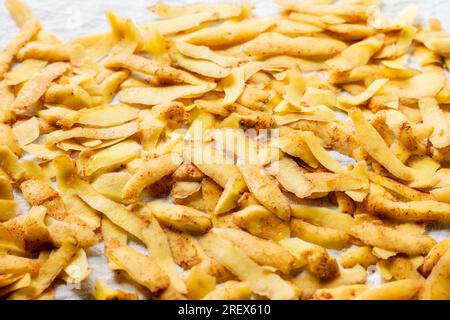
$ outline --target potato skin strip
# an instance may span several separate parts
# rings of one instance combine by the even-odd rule
[[[13,273],[18,274],[29,273],[35,275],[38,273],[41,266],[38,260],[31,259],[7,254],[0,254],[0,273],[5,274]]]
[[[172,34],[193,29],[199,26],[205,22],[220,20],[239,15],[236,11],[228,12],[230,11],[221,12],[220,7],[218,8],[214,7],[214,9],[203,12],[194,13],[172,18],[165,20],[152,22],[147,24],[143,24],[138,27],[144,33],[149,28],[155,28],[160,34],[165,35]]]
[[[319,38],[303,36],[292,38],[276,33],[264,33],[253,40],[246,43],[242,46],[242,50],[246,55],[253,56],[264,56],[289,55],[299,57],[315,57],[326,56],[330,57],[343,51],[348,46],[343,42],[338,40],[325,38]]]
[[[202,256],[198,245],[192,236],[187,233],[175,231],[165,228],[164,231],[168,240],[173,258],[176,264],[186,270],[190,269],[194,266],[200,264],[203,260],[204,257]]]
[[[210,91],[215,88],[216,84],[204,84],[202,85],[181,85],[166,87],[138,88],[130,88],[120,91],[119,96],[119,100],[124,103],[148,105],[155,105],[167,103],[182,98],[199,95]]]
[[[136,71],[141,72],[148,75],[153,75],[165,79],[182,80],[183,75],[181,71],[172,67],[168,64],[145,58],[137,55],[124,53],[114,55],[106,60],[105,65],[108,68],[124,68],[128,69],[132,71]]]
[[[282,34],[289,35],[295,35],[308,34],[317,33],[323,31],[322,27],[315,26],[311,24],[293,21],[287,20],[281,20],[277,22],[276,26],[270,31],[274,31]]]
[[[41,205],[47,208],[47,213],[54,218],[59,220],[63,220],[67,215],[66,209],[62,199],[58,192],[54,190],[50,183],[41,180],[35,179],[29,179],[24,181],[20,184],[20,188],[22,192],[25,199],[33,206],[37,206]]]
[[[241,165],[239,168],[249,189],[260,202],[268,209],[275,214],[281,219],[287,221],[291,214],[291,209],[288,201],[281,191],[271,178],[261,171],[261,169],[253,165]]]
[[[75,238],[79,243],[79,247],[89,247],[98,243],[99,239],[98,237],[90,227],[83,224],[76,224],[81,222],[74,219],[76,223],[74,223],[52,219],[47,220],[48,230],[50,239],[55,246],[61,246],[65,239],[71,236]],[[69,221],[70,217],[66,219]]]
[[[52,84],[47,90],[44,97],[44,101],[47,103],[56,104],[61,104],[69,107],[75,109],[87,108],[91,108],[93,104],[92,98],[87,91],[76,85],[68,85]]]
[[[76,120],[75,122],[84,125],[92,127],[109,127],[123,124],[130,121],[135,120],[138,116],[139,110],[135,108],[126,105],[122,105],[107,105],[88,109],[82,110],[77,113]]]
[[[319,16],[324,15],[334,15],[343,16],[346,18],[352,18],[358,20],[365,20],[367,17],[367,10],[365,6],[361,5],[353,5],[349,4],[337,5],[319,5],[304,3],[300,3],[295,1],[289,0],[276,0],[275,2],[287,9],[290,10],[301,13]]]
[[[153,294],[157,296],[169,287],[170,281],[168,277],[152,257],[144,255],[137,251],[126,245],[115,245],[110,250],[110,254],[111,258],[120,268],[128,273],[134,280],[148,289]]]
[[[405,279],[382,284],[381,286],[372,288],[370,287],[363,291],[363,292],[356,296],[355,300],[408,300],[413,298],[418,292],[422,288],[423,284],[420,280],[414,279]]]
[[[351,245],[352,241],[350,235],[343,231],[332,228],[316,226],[300,219],[293,218],[290,223],[291,233],[292,235],[301,239],[305,241],[310,242],[323,247],[333,249],[342,249],[347,247]]]
[[[196,59],[207,60],[215,63],[223,67],[231,67],[236,65],[239,59],[235,58],[221,55],[216,53],[212,50],[205,46],[196,46],[186,42],[178,41],[176,44],[176,48],[184,55]]]
[[[15,300],[33,299],[38,296],[47,289],[58,275],[69,263],[78,250],[78,242],[73,238],[70,237],[63,242],[62,246],[51,255],[48,260],[43,263],[36,278],[32,280],[31,285],[12,294],[8,299]]]
[[[340,164],[336,159],[329,155],[327,151],[321,146],[320,141],[312,132],[307,131],[302,134],[304,140],[308,146],[311,152],[315,157],[324,167],[333,172],[338,173],[342,173],[344,170]]]
[[[299,198],[303,198],[307,197],[312,194],[314,188],[312,184],[305,176],[300,168],[295,161],[289,158],[284,158],[276,162],[272,163],[271,167],[269,167],[269,172],[276,177],[278,181],[284,189],[295,194]],[[274,172],[270,172],[272,167]]]
[[[404,202],[392,201],[381,196],[373,196],[369,195],[368,204],[368,210],[373,213],[392,218],[401,221],[433,221],[442,223],[446,223],[450,222],[450,204],[431,200],[420,200],[408,202]]]
[[[27,145],[34,141],[38,138],[40,133],[39,131],[39,127],[38,118],[37,120],[36,116],[14,126],[12,130],[17,138],[20,145],[23,146]]]
[[[140,150],[139,146],[136,142],[131,140],[128,140],[112,146],[112,147],[102,150],[95,154],[90,158],[87,161],[85,168],[85,173],[89,176],[99,172],[110,171],[115,169],[129,162],[138,156]]]
[[[93,293],[95,300],[139,300],[139,296],[135,293],[125,291],[116,289],[113,289],[109,287],[103,282],[99,279],[97,279],[95,283],[94,289],[94,293]]]
[[[186,286],[182,279],[175,269],[175,265],[168,240],[164,231],[154,216],[150,212],[146,212],[145,209],[142,213],[146,222],[142,230],[143,238],[150,254],[155,258],[157,263],[168,276],[172,284],[177,291],[184,294],[187,292]]]
[[[5,74],[10,68],[13,62],[15,57],[20,49],[27,43],[40,31],[41,27],[39,21],[35,19],[32,19],[27,21],[22,25],[20,30],[16,37],[9,41],[5,47],[0,52],[0,81],[4,78]]]
[[[444,87],[446,79],[445,75],[440,68],[436,68],[435,66],[430,65],[425,67],[421,73],[405,79],[393,80],[386,84],[378,91],[377,95],[397,96],[406,99],[418,99],[429,96],[436,96],[441,90]],[[427,83],[427,86],[423,86],[423,83]]]
[[[5,75],[5,81],[8,85],[13,86],[23,83],[31,78],[34,73],[42,69],[48,64],[47,61],[38,60],[30,59],[25,60],[12,70]]]
[[[383,37],[372,37],[356,43],[357,44],[352,45],[343,51],[339,57],[331,59],[326,62],[330,67],[340,72],[347,71],[359,66],[366,65],[372,56],[382,47],[383,43]]]
[[[238,68],[234,68],[229,76],[222,80],[222,85],[224,89],[225,95],[221,105],[225,106],[229,105],[235,102],[241,95],[245,87],[245,71],[243,67]]]
[[[355,96],[340,96],[338,99],[339,102],[345,105],[350,105],[355,106],[360,105],[367,101],[368,100],[378,92],[389,80],[390,79],[378,79],[374,81],[373,81],[369,87],[366,90]]]
[[[312,192],[319,192],[344,191],[368,189],[368,183],[362,179],[355,177],[350,174],[346,173],[338,173],[320,172],[315,173],[306,173],[305,176],[312,184],[314,187]]]
[[[8,85],[6,80],[2,80],[1,82],[0,80],[0,122],[6,122],[12,120],[14,117],[14,115],[11,108],[11,104],[12,104],[15,98],[14,91],[13,93],[13,88]]]
[[[448,276],[447,277],[450,267],[450,250],[447,250],[445,254],[441,257],[433,269],[425,282],[423,291],[420,296],[421,299],[428,300],[446,300],[450,299],[450,282]]]
[[[386,250],[404,253],[411,256],[427,254],[436,243],[433,239],[427,236],[421,236],[408,233],[379,224],[369,222],[365,222],[352,228],[350,232],[351,235],[361,240],[364,244],[379,247]]]
[[[225,46],[229,46],[247,41],[257,36],[266,30],[274,24],[274,21],[261,19],[254,19],[234,24],[223,25],[215,27],[203,29],[192,33],[184,37],[183,41],[196,45],[205,45],[210,47],[219,46],[223,47]]]
[[[429,139],[433,145],[438,148],[446,147],[450,145],[450,125],[443,112],[440,108],[438,102],[433,98],[427,97],[419,99],[419,108],[421,112],[423,119],[423,123],[431,126],[434,128]]]
[[[136,215],[130,211],[124,206],[109,199],[99,194],[87,183],[78,179],[72,182],[72,186],[78,196],[92,208],[102,213],[111,220],[111,221],[139,239],[142,239],[142,220]]]
[[[230,74],[230,70],[222,67],[214,63],[209,61],[192,59],[183,55],[177,51],[173,50],[170,54],[172,60],[178,65],[184,69],[208,77],[215,78],[219,79],[224,78]]]
[[[321,226],[332,228],[343,231],[348,233],[354,226],[358,225],[358,222],[350,216],[333,210],[325,207],[316,207],[301,205],[292,205],[292,216],[306,221],[316,225]]]
[[[21,0],[6,0],[5,5],[10,14],[12,18],[19,27],[23,27],[24,23],[34,18],[34,16],[32,12],[28,6]]]
[[[251,298],[252,292],[250,284],[247,282],[242,282],[230,280],[226,282],[219,288],[217,288],[210,292],[201,299],[205,300],[247,300]]]
[[[123,199],[137,199],[143,190],[146,187],[158,181],[164,177],[172,173],[182,164],[183,160],[179,155],[174,153],[151,159],[144,159],[142,164],[125,185],[122,191],[122,195]]]
[[[357,138],[348,130],[340,124],[336,123],[305,120],[301,120],[292,124],[290,127],[300,130],[313,132],[318,137],[322,140],[324,148],[329,149],[333,149],[347,156],[354,157],[357,150],[361,148],[361,145]]]
[[[367,172],[369,179],[373,182],[385,188],[395,192],[410,200],[420,201],[421,200],[432,200],[431,196],[425,193],[418,191],[392,179],[382,176],[372,172]]]
[[[51,146],[55,145],[60,142],[66,140],[74,138],[86,138],[93,139],[108,140],[128,137],[134,134],[138,131],[138,124],[134,122],[131,122],[126,124],[118,126],[107,128],[103,128],[99,129],[95,128],[78,127],[67,130],[58,130],[51,133],[47,135],[46,140],[46,145]]]
[[[410,169],[403,164],[390,150],[383,139],[375,129],[364,117],[361,111],[357,109],[352,109],[349,114],[355,126],[356,135],[359,141],[363,144],[366,151],[377,161],[391,173],[395,176],[403,180],[410,181],[414,179]]]
[[[47,66],[36,73],[30,79],[23,87],[14,101],[12,105],[12,109],[15,113],[19,115],[23,115],[33,111],[33,104],[39,100],[45,93],[45,92],[50,86],[53,81],[58,78],[63,74],[69,69],[69,65],[65,63],[60,62],[56,62]]]
[[[288,250],[268,240],[263,240],[257,237],[253,236],[242,230],[231,228],[218,228],[213,231],[220,236],[226,239],[241,249],[254,261],[261,265],[271,266],[287,274],[292,270],[295,263],[294,257],[290,254]]]
[[[173,205],[160,200],[156,200],[148,203],[148,209],[157,217],[159,221],[179,231],[197,234],[206,232],[212,228],[212,223],[211,218],[208,214],[193,208],[181,205]]]
[[[59,61],[69,61],[71,56],[71,46],[64,44],[50,44],[38,42],[32,41],[34,42],[30,42],[18,51],[17,56],[17,60],[22,61],[28,59],[44,60],[52,62]]]
[[[208,255],[216,260],[227,268],[243,281],[248,281],[253,291],[258,294],[266,296],[271,299],[276,300],[291,300],[297,298],[297,294],[292,286],[283,280],[277,274],[266,271],[252,260],[240,249],[227,240],[213,233],[209,233],[200,239],[200,244]]]

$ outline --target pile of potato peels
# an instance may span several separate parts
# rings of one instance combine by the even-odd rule
[[[8,299],[54,299],[54,285],[76,285],[89,280],[88,248],[103,242],[105,259],[110,268],[144,289],[146,299],[450,299],[450,238],[439,242],[426,234],[432,229],[450,231],[450,84],[444,72],[450,68],[450,36],[434,18],[422,26],[417,25],[417,6],[408,6],[392,21],[382,14],[377,0],[276,0],[281,9],[276,17],[254,18],[251,4],[220,3],[173,6],[159,2],[149,9],[161,19],[140,26],[111,12],[106,14],[111,30],[65,43],[44,29],[22,0],[4,0],[20,30],[0,53],[0,297]],[[92,296],[99,300],[143,298],[140,293],[113,288],[96,278]],[[367,277],[376,269],[384,280],[382,285],[366,284]],[[30,204],[29,212],[21,212],[19,203],[23,198]],[[149,252],[129,246],[130,241],[139,241]]]

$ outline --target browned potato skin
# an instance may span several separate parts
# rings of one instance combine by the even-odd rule
[[[271,128],[275,126],[275,120],[273,116],[265,112],[251,109],[245,106],[236,103],[225,108],[230,112],[234,112],[245,117],[241,119],[240,124],[245,128],[253,128],[256,130],[267,128]]]
[[[361,148],[361,144],[357,141],[356,137],[343,126],[336,123],[328,123],[316,121],[300,120],[290,125],[291,128],[307,131],[312,131],[317,136],[322,139],[323,147],[327,149],[333,149],[348,156],[357,158],[356,156]]]
[[[327,250],[319,246],[315,246],[313,249],[308,251],[306,258],[308,265],[308,270],[313,274],[320,279],[324,281],[328,281],[332,280],[336,278],[340,275],[340,271],[336,259],[329,254]]]
[[[342,213],[352,214],[356,211],[356,206],[352,199],[343,192],[335,192],[336,201],[338,205],[339,209]]]
[[[7,43],[6,47],[2,50],[2,54],[0,62],[0,80],[3,80],[5,74],[10,68],[18,51],[25,45],[40,31],[41,27],[40,23],[37,19],[32,18],[23,23],[19,32],[16,36]]]
[[[190,269],[194,266],[202,262],[202,259],[199,253],[199,249],[194,242],[195,240],[188,234],[179,232],[164,228],[165,233],[175,262],[177,264],[186,270]]]
[[[33,179],[29,179],[21,182],[20,188],[25,198],[31,205],[35,206],[42,205],[47,208],[47,213],[52,217],[59,220],[63,220],[67,215],[66,209],[61,197],[58,192],[53,189],[50,183],[41,180]]]
[[[227,281],[236,279],[236,276],[231,273],[226,267],[222,265],[217,261],[211,258],[206,258],[197,266],[200,268],[205,272],[210,275],[216,278],[217,283],[221,283]]]
[[[78,242],[80,247],[89,247],[96,244],[100,241],[100,237],[91,229],[87,226],[74,223],[70,223],[65,221],[54,220],[53,222],[48,225],[48,230],[50,238],[53,244],[57,246],[60,246],[66,237],[70,236],[74,237]]]
[[[187,162],[184,162],[183,164],[178,167],[172,175],[172,179],[176,181],[200,182],[205,176],[196,166],[191,163]]]
[[[149,186],[147,189],[150,195],[156,198],[164,198],[169,196],[170,194],[175,181],[169,176],[166,176]]]

